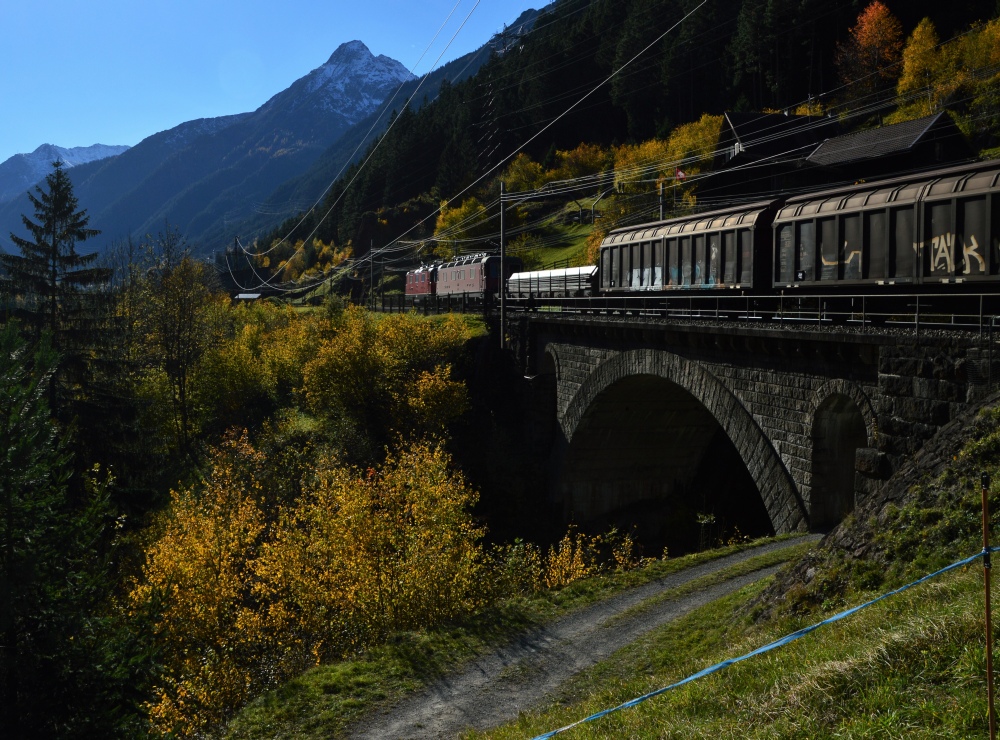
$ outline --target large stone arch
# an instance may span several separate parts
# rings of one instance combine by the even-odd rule
[[[773,446],[747,409],[721,382],[701,365],[664,350],[642,349],[618,353],[605,360],[586,377],[559,416],[559,423],[567,444],[572,445],[574,437],[589,408],[601,394],[619,382],[638,376],[654,376],[675,385],[695,399],[719,425],[740,455],[760,494],[775,531],[780,533],[807,529],[806,512],[793,481]]]

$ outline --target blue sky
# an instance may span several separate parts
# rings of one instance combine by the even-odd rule
[[[475,48],[526,9],[546,4],[525,0],[471,0],[206,0],[0,0],[0,162],[45,143],[68,147],[96,144],[134,145],[147,136],[189,120],[253,110],[300,77],[324,63],[342,42],[360,38],[374,53],[394,57],[418,75],[424,73],[447,45],[472,10],[469,20],[440,60],[442,64]],[[418,66],[418,60],[444,23],[444,29]]]

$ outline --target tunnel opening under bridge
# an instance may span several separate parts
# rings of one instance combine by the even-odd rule
[[[581,417],[569,441],[558,487],[566,518],[592,531],[610,527],[633,532],[647,555],[659,555],[663,547],[676,555],[715,545],[741,535],[752,537],[774,534],[775,529],[754,478],[726,430],[705,405],[681,386],[659,375],[633,375],[615,381],[598,393]]]

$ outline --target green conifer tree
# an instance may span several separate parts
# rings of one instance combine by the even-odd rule
[[[85,500],[72,503],[69,491],[72,474],[70,455],[50,417],[46,398],[57,358],[44,334],[33,352],[12,321],[0,330],[0,586],[0,736],[14,740],[37,738],[135,737],[140,726],[136,707],[143,698],[143,675],[150,665],[135,626],[115,618],[110,604],[111,581],[106,482],[96,481]]]
[[[28,196],[35,210],[33,219],[22,214],[22,221],[31,238],[24,238],[11,232],[10,237],[21,254],[0,254],[0,264],[6,273],[1,285],[8,302],[8,307],[36,341],[44,331],[49,333],[54,349],[62,356],[50,399],[55,412],[65,418],[68,404],[75,396],[73,387],[84,387],[94,337],[99,319],[99,302],[103,297],[100,287],[110,279],[110,270],[97,265],[98,254],[79,254],[76,249],[77,243],[101,233],[88,227],[89,217],[85,210],[79,210],[72,183],[58,160],[42,186],[38,185]]]
[[[58,160],[44,182],[46,187],[36,186],[36,194],[27,194],[35,210],[34,220],[22,214],[22,222],[32,238],[26,239],[11,232],[10,238],[20,250],[20,255],[0,254],[0,263],[8,273],[6,288],[15,300],[16,311],[26,326],[38,333],[45,330],[51,331],[56,348],[60,350],[81,309],[80,293],[109,279],[109,270],[94,266],[98,254],[81,255],[76,250],[76,244],[101,232],[88,228],[89,218],[85,210],[80,210],[69,178]]]

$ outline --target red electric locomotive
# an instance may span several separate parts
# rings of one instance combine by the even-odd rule
[[[445,262],[418,268],[407,273],[405,294],[408,302],[419,303],[427,297],[462,295],[467,300],[482,302],[485,296],[497,296],[502,285],[510,275],[523,269],[523,262],[517,257],[505,257],[504,262],[504,275],[502,281],[500,275],[500,259],[499,255],[476,254],[461,257]]]

